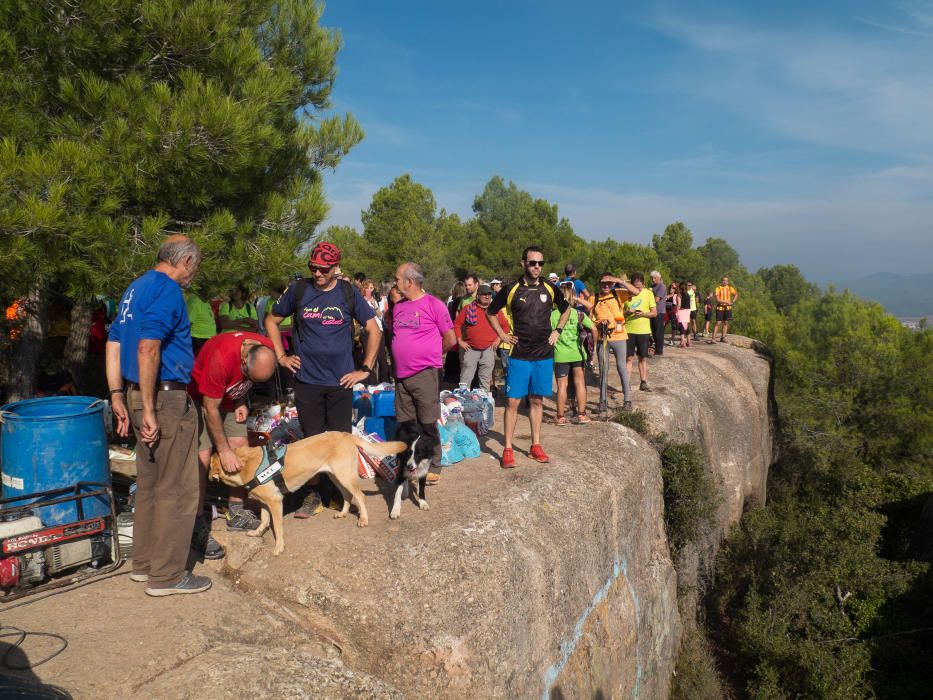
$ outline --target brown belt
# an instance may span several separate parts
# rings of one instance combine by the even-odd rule
[[[187,384],[173,381],[164,381],[159,383],[155,386],[157,391],[187,391]],[[129,383],[127,388],[139,391],[138,390],[140,389],[138,383]]]

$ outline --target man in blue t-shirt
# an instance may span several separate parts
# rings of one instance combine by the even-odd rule
[[[571,262],[566,264],[564,269],[565,273],[565,277],[561,282],[572,282],[574,289],[574,299],[578,298],[582,300],[587,300],[590,296],[585,283],[577,278],[575,264]],[[589,313],[589,308],[580,304],[575,304],[574,308],[585,313]]]
[[[310,285],[305,279],[293,283],[271,308],[264,321],[266,331],[273,344],[279,364],[295,373],[295,402],[303,434],[308,437],[327,431],[352,432],[352,386],[365,380],[371,372],[378,352],[382,333],[373,310],[365,301],[357,288],[335,277],[341,257],[339,249],[330,243],[320,242],[312,250],[308,265],[312,275]],[[365,328],[366,345],[363,364],[357,369],[353,360],[354,320]],[[296,355],[286,355],[278,327],[283,318],[297,315],[297,323],[293,323],[292,340]],[[307,502],[296,515],[303,518],[311,514],[318,506]]]
[[[202,256],[196,244],[185,236],[169,236],[158,250],[156,267],[132,282],[122,296],[117,314],[110,330],[106,350],[106,373],[118,435],[127,436],[131,423],[136,437],[137,491],[135,497],[133,564],[130,580],[148,583],[146,594],[153,596],[203,592],[211,587],[210,578],[191,574],[186,567],[199,498],[197,443],[198,430],[197,413],[186,390],[194,363],[189,321],[182,287],[189,286],[197,271]]]

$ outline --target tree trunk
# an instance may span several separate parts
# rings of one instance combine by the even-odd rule
[[[71,375],[78,393],[85,393],[89,392],[87,377],[87,360],[91,322],[94,307],[86,301],[75,301],[71,310],[69,335],[64,350],[64,362]]]
[[[35,282],[28,293],[24,304],[25,318],[10,374],[9,401],[16,401],[32,397],[35,391],[39,357],[47,336],[47,291],[43,282]]]

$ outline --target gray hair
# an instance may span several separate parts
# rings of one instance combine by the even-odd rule
[[[656,270],[654,270],[649,273],[649,277],[653,278],[656,277],[660,278],[661,276],[660,272]]]
[[[192,262],[196,264],[200,263],[201,257],[201,251],[195,242],[186,236],[178,234],[170,236],[163,242],[158,251],[157,256],[157,261],[167,263],[173,266],[178,266],[187,258],[191,258]]]
[[[424,282],[424,275],[421,266],[413,262],[407,262],[404,267],[403,276],[406,279],[413,282],[420,287],[422,287]]]

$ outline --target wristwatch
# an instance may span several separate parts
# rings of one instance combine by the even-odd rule
[[[360,371],[364,371],[368,373],[372,373],[373,371],[374,370],[365,364],[361,364],[360,369]]]

